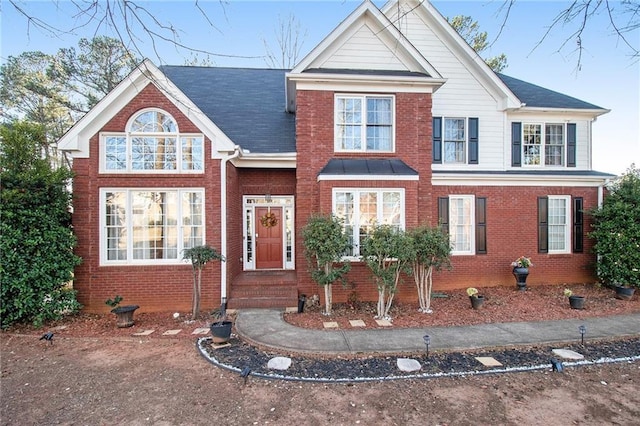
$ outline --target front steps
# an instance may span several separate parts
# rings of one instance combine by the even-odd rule
[[[246,271],[240,274],[236,277],[231,285],[227,302],[228,309],[256,308],[284,308],[297,307],[298,298],[297,281],[297,276],[295,271],[279,271]]]

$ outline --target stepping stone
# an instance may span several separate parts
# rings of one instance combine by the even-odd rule
[[[323,327],[326,328],[339,328],[339,326],[337,322],[323,322]]]
[[[218,344],[212,343],[210,346],[210,348],[215,350],[228,347],[232,345],[230,343],[226,343]]]
[[[584,355],[581,354],[571,350],[561,349],[553,349],[552,352],[556,355],[562,358],[575,360],[579,360],[584,359]]]
[[[285,357],[274,357],[268,361],[267,367],[270,369],[281,370],[287,370],[291,365],[291,358]]]
[[[383,327],[387,327],[392,326],[392,324],[389,320],[383,319],[377,319],[375,320],[378,325]]]
[[[501,366],[504,364],[502,364],[494,358],[492,357],[475,357],[475,359],[485,366],[493,367],[494,366]]]
[[[209,328],[204,327],[202,328],[196,328],[192,333],[192,335],[206,334],[209,332]]]
[[[163,333],[163,335],[175,335],[179,334],[182,330],[183,329],[177,329],[173,330],[168,330]]]
[[[353,327],[366,327],[366,325],[364,321],[362,320],[349,320],[350,325]]]
[[[397,361],[397,366],[400,371],[407,372],[412,372],[417,371],[421,369],[421,365],[418,361],[414,359],[402,358],[398,358]]]
[[[147,336],[155,332],[155,330],[144,330],[133,334],[133,336]]]

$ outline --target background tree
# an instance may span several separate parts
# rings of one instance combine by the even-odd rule
[[[183,259],[191,261],[193,273],[192,311],[192,319],[195,319],[199,317],[201,296],[202,272],[208,262],[216,260],[225,261],[224,257],[215,249],[207,245],[200,246],[197,246],[184,250]]]
[[[489,46],[487,39],[487,31],[481,33],[478,22],[473,20],[472,17],[463,15],[458,15],[447,19],[450,24],[462,37],[479,55],[486,50]],[[499,55],[483,59],[494,72],[502,72],[507,66],[507,56],[503,53]]]
[[[365,239],[362,245],[362,258],[373,274],[374,280],[378,293],[377,314],[375,318],[390,319],[389,313],[401,276],[402,272],[409,272],[407,265],[411,256],[412,244],[409,237],[402,231],[390,225],[376,225],[371,232]]]
[[[274,49],[269,45],[265,39],[262,40],[264,45],[266,54],[265,61],[270,68],[287,69],[291,69],[297,64],[307,32],[301,33],[301,28],[300,23],[294,15],[291,13],[286,21],[280,16],[278,18],[278,26],[275,33],[277,45]]]
[[[443,232],[439,227],[431,227],[424,225],[407,231],[412,245],[410,263],[418,294],[419,305],[420,305],[419,311],[425,313],[431,313],[432,311],[430,307],[433,284],[432,278],[434,269],[439,270],[443,267],[450,267],[450,259],[451,247],[448,235]]]
[[[70,208],[71,196],[68,189],[72,173],[65,166],[53,169],[47,160],[41,157],[41,147],[45,137],[43,127],[24,122],[0,125],[0,251],[1,301],[0,312],[2,328],[6,328],[16,322],[29,321],[39,326],[45,321],[59,318],[63,313],[75,311],[80,308],[73,291],[67,287],[72,280],[74,267],[80,264],[81,259],[72,253],[76,243],[70,223]]]
[[[594,240],[594,250],[597,255],[597,275],[602,283],[609,286],[624,285],[630,285],[640,288],[640,171],[633,163],[628,170],[611,185],[610,192],[605,198],[601,207],[591,211],[594,220],[589,237]]]
[[[344,254],[352,247],[343,229],[342,222],[335,216],[312,215],[302,231],[305,256],[308,262],[312,279],[324,288],[325,312],[329,316],[332,312],[332,284],[343,279],[344,275],[350,270],[350,262],[341,260]],[[339,268],[336,264],[341,262],[342,264]]]

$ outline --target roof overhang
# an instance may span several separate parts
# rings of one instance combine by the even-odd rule
[[[609,113],[611,109],[595,109],[573,108],[560,108],[538,107],[528,107],[525,103],[522,107],[511,109],[507,112],[525,115],[554,114],[565,116],[576,116],[576,115],[596,118],[599,116]]]
[[[433,171],[432,178],[432,185],[435,186],[501,186],[505,187],[542,186],[551,187],[558,186],[581,187],[600,187],[605,185],[617,176],[605,173],[587,171],[583,172],[578,171],[550,173],[540,172],[515,171],[505,172],[478,172],[474,173]]]
[[[257,153],[250,153],[245,151],[238,157],[230,161],[235,167],[242,168],[263,168],[272,169],[276,168],[285,169],[296,169],[296,153],[279,153],[275,154]]]

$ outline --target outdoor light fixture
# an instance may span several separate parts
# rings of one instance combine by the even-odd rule
[[[272,202],[272,198],[271,193],[266,193],[265,195],[265,199],[267,203],[271,203]]]
[[[580,325],[578,328],[578,329],[581,334],[581,344],[584,345],[584,335],[586,331],[586,327],[584,325]]]
[[[431,342],[431,339],[429,335],[424,335],[423,338],[424,342],[426,346],[426,352],[427,358],[429,355],[429,346]]]

